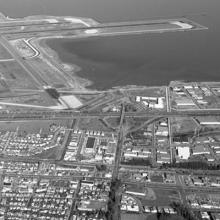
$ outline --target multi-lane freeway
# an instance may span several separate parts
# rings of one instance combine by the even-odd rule
[[[4,121],[7,120],[31,120],[29,119],[36,120],[42,120],[53,119],[53,120],[60,119],[67,119],[76,117],[81,118],[86,118],[88,117],[93,118],[114,117],[120,117],[120,113],[114,112],[89,112],[91,113],[84,112],[80,112],[72,110],[60,110],[62,111],[48,110],[43,111],[35,110],[13,111],[1,110],[0,113],[0,120]],[[158,112],[125,112],[124,115],[126,117],[150,117],[148,118],[155,117],[153,118],[158,117],[158,118],[165,117],[169,118],[176,117],[188,117],[209,116],[220,116],[220,110],[216,109],[216,110],[184,111],[174,111],[168,112],[164,111]]]

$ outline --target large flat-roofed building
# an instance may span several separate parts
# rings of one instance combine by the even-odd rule
[[[92,149],[94,147],[95,139],[94,137],[88,137],[86,145],[86,148],[88,148]]]
[[[65,106],[67,108],[77,108],[81,106],[82,106],[82,104],[80,100],[73,95],[63,95],[65,96],[61,96],[60,95],[59,100],[63,106]]]
[[[136,96],[136,102],[140,102],[145,106],[151,108],[159,109],[163,109],[165,106],[165,98],[163,97],[154,97],[140,96]]]
[[[195,155],[210,154],[210,152],[208,148],[209,147],[207,147],[203,145],[199,145],[195,146],[195,148],[193,149],[193,153],[191,154]]]
[[[195,104],[192,99],[184,98],[185,99],[181,98],[183,99],[177,99],[175,100],[176,104],[176,105],[180,107],[181,106],[195,106]]]
[[[208,117],[198,117],[196,118],[197,122],[201,125],[220,125],[220,120],[215,117],[211,116],[206,116]]]
[[[184,147],[180,146],[178,147],[177,148],[177,155],[180,159],[187,160],[190,156],[190,150],[189,146],[182,146]]]

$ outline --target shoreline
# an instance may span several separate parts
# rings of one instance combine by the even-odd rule
[[[90,91],[90,89],[89,88],[85,88],[93,84],[93,82],[79,76],[78,77],[77,71],[78,73],[81,69],[81,67],[77,65],[76,64],[63,62],[58,53],[50,47],[48,46],[47,41],[53,39],[57,39],[61,37],[49,37],[45,38],[40,38],[36,39],[36,43],[38,44],[40,52],[44,52],[40,54],[43,58],[46,54],[46,56],[51,58],[60,66],[63,71],[70,73],[72,77],[83,90],[87,90]],[[51,62],[50,58],[48,61]]]
[[[96,83],[88,79],[82,77],[77,74],[83,69],[79,66],[73,63],[71,63],[63,62],[58,53],[58,52],[51,48],[47,43],[48,40],[61,39],[78,39],[78,37],[74,37],[70,36],[71,37],[63,36],[57,36],[55,37],[47,37],[39,38],[35,40],[39,47],[38,49],[43,52],[43,56],[45,55],[54,59],[57,64],[65,71],[66,71],[70,72],[73,76],[73,77],[84,91],[87,90],[85,91],[109,92],[121,89],[138,89],[157,88],[169,86],[171,82],[166,85],[155,85],[151,86],[147,85],[132,85],[114,86],[110,88],[105,90],[101,90],[94,88],[89,88],[87,87]],[[66,68],[65,70],[65,66],[69,69],[67,70]]]
[[[153,86],[145,85],[133,85],[129,84],[121,86],[114,86],[110,88],[105,90],[101,90],[94,88],[87,88],[90,86],[96,83],[88,79],[82,77],[77,74],[83,69],[79,66],[73,63],[71,63],[63,62],[59,55],[59,53],[55,50],[50,47],[47,43],[48,40],[61,39],[71,39],[75,40],[80,39],[85,37],[61,36],[56,36],[54,37],[45,37],[36,39],[37,42],[40,47],[39,49],[45,53],[48,57],[52,57],[58,65],[60,65],[64,71],[70,72],[73,76],[74,79],[79,83],[80,87],[83,87],[83,90],[86,91],[108,92],[120,89],[140,89],[153,88],[166,87],[172,85],[173,83],[177,84],[180,83],[184,84],[195,83],[199,83],[204,84],[202,83],[214,84],[219,82],[211,81],[191,81],[182,79],[174,80],[170,81],[168,84],[158,85],[151,85]]]

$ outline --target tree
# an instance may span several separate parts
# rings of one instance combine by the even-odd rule
[[[107,170],[107,166],[104,164],[96,164],[96,167],[97,171],[102,172]]]

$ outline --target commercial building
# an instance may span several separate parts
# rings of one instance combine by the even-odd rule
[[[177,155],[180,159],[187,160],[190,156],[190,150],[189,146],[178,146],[177,149]]]

